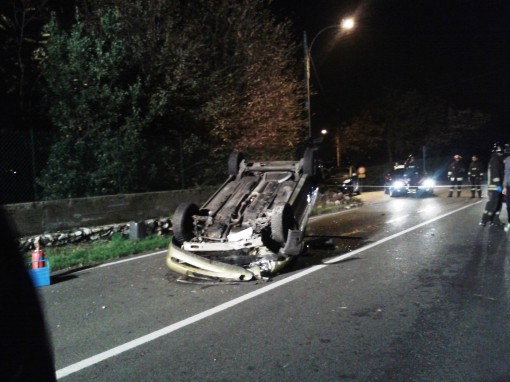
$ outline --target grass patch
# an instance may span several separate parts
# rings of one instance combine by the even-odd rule
[[[167,248],[171,240],[171,236],[151,236],[138,241],[129,240],[118,234],[113,236],[111,240],[106,242],[95,242],[55,248],[44,247],[45,258],[49,259],[51,266],[51,272],[60,270],[85,266],[91,266],[96,264],[130,255],[158,249]]]

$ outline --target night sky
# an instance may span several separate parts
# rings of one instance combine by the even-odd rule
[[[363,1],[299,0],[291,1],[275,0],[274,4],[281,14],[294,21],[296,41],[302,42],[303,30],[307,32],[309,43],[323,27],[335,24],[343,17],[354,14],[358,20],[357,29],[335,41],[335,30],[322,32],[311,49],[318,77],[313,77],[313,85],[317,93],[312,100],[315,125],[335,119],[341,120],[353,115],[373,99],[379,97],[389,90],[412,90],[446,99],[451,106],[458,109],[475,109],[492,115],[491,125],[487,132],[488,140],[510,141],[510,1],[506,0],[371,0]]]

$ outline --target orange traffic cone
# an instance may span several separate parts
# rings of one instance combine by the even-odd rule
[[[32,252],[32,269],[44,268],[45,267],[44,256],[44,252],[41,248],[40,250],[40,245],[38,241],[35,244],[36,249]]]

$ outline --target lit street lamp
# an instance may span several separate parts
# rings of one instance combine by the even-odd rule
[[[312,135],[311,122],[311,112],[310,89],[310,73],[311,51],[314,43],[318,37],[320,35],[325,31],[331,29],[337,29],[340,31],[347,31],[353,29],[355,25],[355,22],[353,18],[346,18],[342,19],[340,24],[332,25],[326,27],[320,30],[315,36],[308,47],[307,34],[304,30],[304,42],[305,64],[305,73],[306,95],[307,122],[308,126],[308,139],[311,139]]]

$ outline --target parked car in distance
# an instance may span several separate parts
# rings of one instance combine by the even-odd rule
[[[354,195],[360,195],[361,193],[361,188],[360,181],[356,173],[352,173],[354,174],[350,177],[344,180],[340,188],[341,192],[345,195],[353,196]]]
[[[332,188],[337,190],[341,192],[346,195],[352,196],[353,195],[361,195],[361,186],[359,178],[355,171],[353,166],[347,166],[345,167],[335,167],[327,169],[323,171],[323,179],[325,184],[328,188]]]

